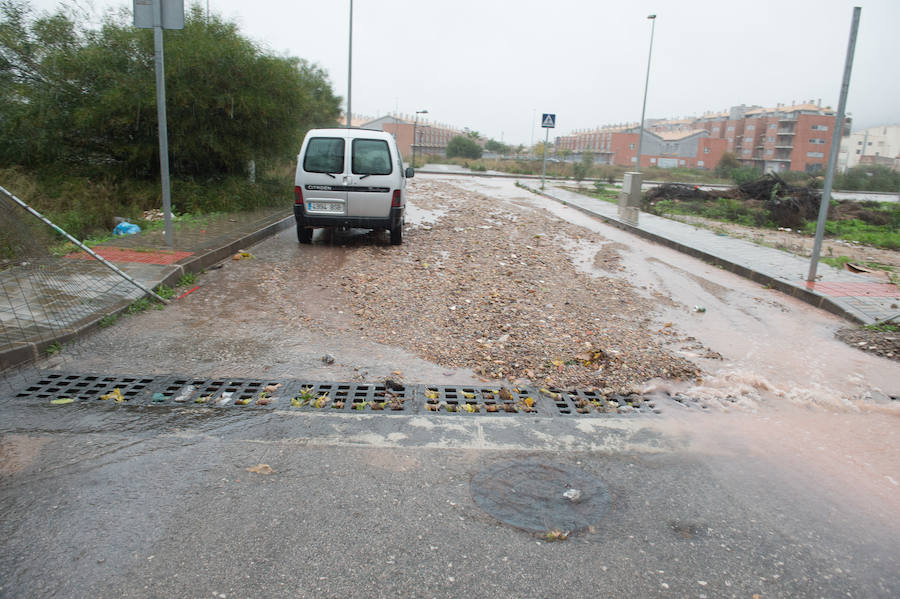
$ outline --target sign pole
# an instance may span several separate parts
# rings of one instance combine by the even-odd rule
[[[845,112],[851,74],[861,10],[861,7],[854,7],[850,35],[846,57],[842,84],[836,117],[824,186],[819,211],[816,232],[807,279],[808,282],[814,282],[825,229],[833,182],[834,174],[844,124]]]
[[[541,187],[542,192],[545,187],[546,163],[548,150],[549,128],[546,128],[545,140],[545,144],[543,150],[542,180]]]
[[[172,223],[168,151],[164,67],[163,35],[162,30],[162,0],[153,0],[153,7],[154,15],[153,20],[155,56],[156,86],[156,94],[159,134],[159,152],[161,175],[162,197],[165,228],[165,241],[167,246],[174,247]]]

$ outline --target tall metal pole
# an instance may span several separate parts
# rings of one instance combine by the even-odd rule
[[[549,132],[549,128],[546,128],[545,140],[545,144],[543,148],[543,154],[542,177],[541,190],[544,190],[545,186],[546,165],[548,149]]]
[[[530,148],[531,158],[534,159],[534,122],[536,115],[536,109],[533,109],[532,117],[531,130],[531,144]]]
[[[412,162],[411,166],[415,169],[416,168],[415,159],[415,150],[417,127],[417,122],[419,115],[418,110],[415,115],[414,124],[414,128],[411,148],[412,154],[411,162]]]
[[[174,247],[172,224],[168,153],[164,66],[163,38],[162,25],[162,0],[154,0],[154,34],[157,105],[159,136],[159,154],[161,173],[161,180],[166,246]]]
[[[349,27],[349,37],[348,60],[348,87],[347,110],[347,128],[351,127],[352,114],[351,109],[352,79],[352,35],[353,13],[353,0],[350,0]]]
[[[642,152],[642,144],[645,116],[647,96],[652,53],[653,39],[654,35],[656,14],[652,14],[646,17],[652,21],[650,42],[645,83],[645,87],[643,99],[642,113],[639,132],[639,136],[635,171],[640,173],[640,163]]]
[[[854,7],[850,34],[839,101],[833,134],[824,186],[820,206],[814,243],[807,280],[809,282],[814,282],[825,229],[833,182],[836,163],[839,152],[845,116],[845,112],[860,17],[861,7]]]

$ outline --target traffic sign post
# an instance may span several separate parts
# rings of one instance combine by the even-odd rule
[[[542,113],[542,127],[546,129],[545,138],[545,144],[543,150],[542,178],[541,189],[543,191],[545,187],[546,163],[547,159],[549,135],[549,131],[551,128],[555,128],[556,115],[549,113]]]
[[[160,168],[166,244],[170,247],[174,246],[172,223],[168,154],[163,45],[162,29],[184,29],[184,4],[183,0],[134,0],[134,26],[138,28],[154,28],[154,38],[157,102]]]

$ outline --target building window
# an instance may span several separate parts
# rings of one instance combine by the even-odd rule
[[[860,150],[856,150],[856,154],[858,155],[862,152]]]
[[[656,162],[656,158],[650,158],[650,160],[651,164],[655,164]]]
[[[752,137],[745,137],[744,140],[745,143],[752,143],[753,139]]]
[[[750,149],[744,149],[743,152],[743,154],[748,155],[752,152],[751,151]]]
[[[730,131],[734,131],[734,126],[729,126],[727,129],[727,131],[732,132]]]
[[[825,139],[817,138],[811,138],[810,141],[811,144],[825,144],[826,140]]]
[[[633,143],[629,145],[629,149],[631,150],[635,149],[635,143],[634,145]]]
[[[704,154],[708,154],[710,153],[710,149],[709,147],[705,147],[704,150]]]
[[[748,125],[746,128],[747,131],[751,131],[755,130],[755,125]]]
[[[721,130],[720,129],[719,127],[715,127],[711,130],[715,133],[717,133]]]
[[[773,137],[767,137],[767,142],[771,142],[770,143],[775,141],[775,138]]]
[[[813,158],[824,158],[824,153],[820,152],[808,152],[806,157]]]
[[[863,142],[861,140],[857,142],[858,143],[856,144],[861,146]]]
[[[699,168],[700,167],[704,167],[704,161],[702,160],[698,160],[697,164]]]
[[[828,126],[826,125],[813,125],[810,129],[817,131],[828,131]]]
[[[773,129],[777,127],[777,124],[775,123],[770,123],[768,126],[769,129]]]
[[[771,155],[773,154],[773,150],[771,149],[767,149],[766,152],[767,155]]]

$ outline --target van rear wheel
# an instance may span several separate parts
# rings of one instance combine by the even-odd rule
[[[392,245],[402,245],[402,225],[398,224],[397,226],[391,228],[390,233],[390,241]]]
[[[297,228],[297,232],[298,242],[301,244],[310,244],[312,240],[313,229],[308,227],[301,226],[298,222]]]

